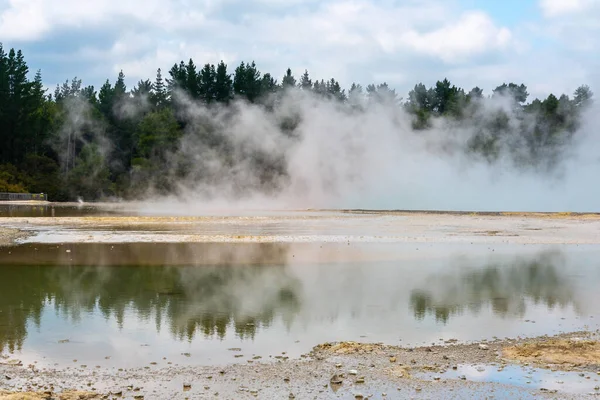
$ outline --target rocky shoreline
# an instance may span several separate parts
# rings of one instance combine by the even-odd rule
[[[285,355],[274,356],[273,361],[250,360],[245,364],[205,367],[182,367],[160,363],[144,367],[130,369],[110,368],[92,368],[37,369],[35,364],[27,366],[5,357],[0,367],[0,399],[90,399],[221,398],[232,399],[275,398],[304,399],[341,398],[482,398],[495,391],[500,398],[586,398],[600,392],[600,345],[597,333],[577,332],[556,336],[531,339],[500,340],[467,344],[456,344],[451,340],[432,346],[409,348],[379,344],[348,342],[320,344],[299,359],[287,359]],[[547,373],[557,372],[567,376],[576,376],[586,383],[583,388],[569,383],[562,389],[554,389],[532,384],[511,384],[489,381],[476,381],[454,372],[466,365],[494,368],[499,373],[510,367],[536,368]]]

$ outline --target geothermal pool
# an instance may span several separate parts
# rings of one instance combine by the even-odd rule
[[[54,208],[0,207],[0,228],[23,231],[16,244],[0,246],[0,356],[40,368],[112,370],[127,368],[161,369],[175,367],[215,366],[300,360],[319,343],[345,341],[389,344],[407,348],[598,330],[600,323],[598,284],[600,277],[600,219],[597,215],[429,213],[312,211],[226,214],[218,213],[202,216],[152,215],[76,205]]]
[[[299,357],[317,344],[332,341],[357,341],[380,342],[412,347],[452,340],[463,342],[519,336],[534,336],[598,328],[600,317],[596,282],[600,279],[600,249],[593,245],[520,246],[511,244],[455,246],[396,244],[231,244],[225,243],[199,244],[42,244],[38,243],[0,249],[0,352],[7,352],[27,363],[35,361],[43,364],[137,367],[156,362],[161,364],[210,365],[278,357]],[[369,260],[369,245],[375,253],[386,255],[387,260]],[[356,261],[342,258],[344,251],[356,255]]]

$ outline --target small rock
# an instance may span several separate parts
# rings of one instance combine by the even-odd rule
[[[449,360],[449,357],[445,355],[443,357],[444,360]]]
[[[391,356],[389,360],[391,363],[395,363],[397,360],[397,358],[392,356],[392,358]]]
[[[295,399],[295,395],[292,393],[290,393],[288,397],[290,399]]]
[[[360,384],[365,382],[365,378],[364,377],[360,377],[356,379],[356,383]]]
[[[355,399],[364,399],[364,396],[361,394],[355,394]]]
[[[191,390],[192,385],[188,383],[184,383],[183,385],[183,389],[184,391],[188,391]]]
[[[351,375],[357,375],[358,371],[353,369],[351,370],[350,370],[347,372]]]
[[[336,368],[341,368],[342,366],[342,364],[338,363],[334,366],[336,366]]]
[[[489,346],[485,344],[479,344],[479,349],[482,350],[489,350]]]
[[[457,377],[462,380],[466,380],[467,379],[465,375],[461,375]]]

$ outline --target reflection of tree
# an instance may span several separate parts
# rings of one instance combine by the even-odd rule
[[[7,204],[0,204],[0,217],[65,217],[74,216],[97,215],[109,215],[118,213],[118,209],[115,207],[104,207],[101,209],[94,206],[72,205],[47,205],[43,204],[39,205]]]
[[[421,320],[430,313],[438,321],[445,323],[454,315],[469,311],[477,314],[485,305],[491,305],[493,312],[499,316],[516,315],[521,316],[525,314],[528,301],[538,304],[543,304],[551,309],[557,306],[565,307],[571,304],[575,306],[573,289],[562,272],[565,262],[560,253],[546,252],[526,259],[518,259],[508,265],[498,263],[456,274],[444,274],[431,277],[427,280],[429,288],[415,290],[411,293],[410,304],[416,318]]]
[[[156,247],[153,254],[163,254],[155,262],[166,265],[106,267],[106,252],[117,251],[123,253],[126,246],[116,249],[111,245],[77,246],[72,248],[72,253],[66,253],[64,247],[54,253],[58,264],[66,264],[65,254],[86,253],[87,266],[61,265],[31,266],[2,266],[0,270],[0,352],[6,347],[10,352],[21,346],[26,335],[26,323],[31,320],[38,323],[45,305],[51,302],[63,318],[78,320],[86,313],[99,310],[107,319],[114,318],[123,327],[126,312],[133,310],[139,318],[148,321],[153,320],[158,330],[166,323],[175,338],[190,340],[199,334],[223,338],[228,330],[233,330],[240,338],[252,338],[260,328],[271,324],[276,315],[282,315],[284,320],[291,320],[300,309],[300,282],[290,276],[285,265],[286,247],[281,245],[229,245],[215,246],[204,258],[198,248],[185,252],[181,244],[175,245],[181,252],[174,252],[169,244],[150,244]],[[169,260],[176,256],[179,264],[187,265],[169,266]],[[144,248],[131,245],[132,251],[137,252]],[[130,253],[123,257],[131,262],[134,254]],[[205,265],[206,258],[214,260],[213,265]],[[52,253],[39,247],[38,251],[47,255]],[[0,261],[6,263],[6,252]]]

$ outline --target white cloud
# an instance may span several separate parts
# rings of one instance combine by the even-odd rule
[[[207,62],[216,63],[223,59],[232,71],[239,62],[255,60],[261,72],[270,72],[279,80],[290,66],[297,78],[307,68],[313,79],[336,78],[346,88],[354,81],[365,85],[386,80],[403,97],[416,82],[432,84],[446,76],[456,80],[455,84],[467,87],[478,85],[488,91],[504,81],[523,81],[542,95],[548,86],[573,89],[593,74],[597,67],[587,59],[600,48],[600,0],[539,0],[540,9],[552,23],[532,27],[533,21],[523,21],[506,28],[483,10],[461,8],[460,0],[383,0],[379,1],[357,0],[204,0],[192,2],[187,0],[100,0],[85,2],[78,0],[0,0],[0,40],[25,50],[25,57],[29,60],[28,45],[34,44],[37,59],[45,60],[58,75],[48,85],[61,82],[73,75],[81,76],[86,84],[100,85],[108,76],[113,82],[119,70],[124,69],[129,87],[140,79],[153,78],[158,67],[162,68],[164,76],[174,63],[191,58],[200,66]],[[65,33],[76,38],[91,34],[94,39],[78,47],[64,41]],[[534,44],[540,40],[549,45],[545,53]],[[46,65],[32,64],[31,69],[41,68],[46,80]],[[53,38],[54,33],[61,33],[62,43]],[[579,51],[580,55],[573,58],[573,51]]]
[[[191,9],[181,0],[173,0],[166,2],[155,0],[124,0],[120,1],[106,0],[85,1],[73,0],[60,0],[59,4],[52,0],[9,0],[4,9],[0,11],[0,37],[17,41],[26,41],[43,39],[44,35],[60,28],[85,29],[102,24],[107,24],[111,28],[115,19],[124,18],[130,23],[141,22],[154,25],[166,31],[200,25],[205,22],[204,12],[213,8],[208,0],[196,2],[195,8]]]
[[[594,4],[598,4],[598,0],[540,0],[540,6],[544,15],[550,17],[564,16],[565,14],[580,13],[593,6]]]
[[[461,16],[458,20],[433,31],[423,33],[413,30],[407,32],[400,37],[399,42],[419,52],[440,58],[444,61],[451,63],[468,61],[471,56],[504,49],[508,47],[511,41],[511,33],[509,29],[502,27],[497,27],[489,16],[482,12],[468,12]]]

